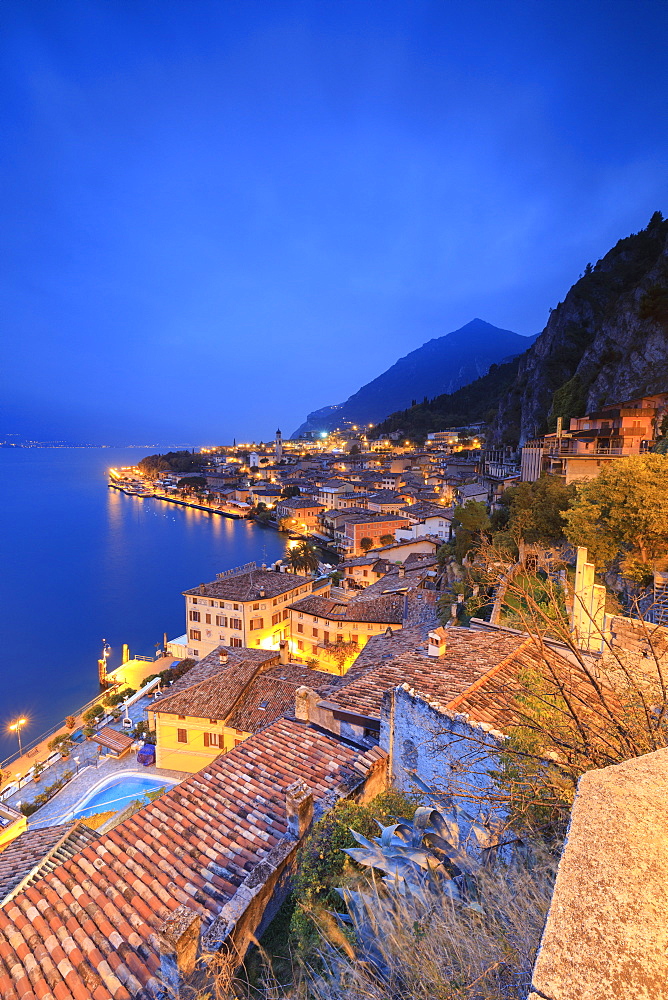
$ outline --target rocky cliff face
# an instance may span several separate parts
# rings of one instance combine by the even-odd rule
[[[563,416],[565,428],[570,417],[594,411],[602,405],[622,401],[640,394],[668,390],[668,223],[656,212],[646,229],[621,241],[592,267],[588,264],[585,273],[551,314],[547,326],[521,360],[516,382],[502,401],[491,432],[494,443],[521,443],[555,428],[557,416]]]

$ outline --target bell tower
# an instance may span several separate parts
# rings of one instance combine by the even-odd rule
[[[280,429],[277,429],[276,433],[275,444],[275,462],[278,463],[280,462],[283,454],[282,435]]]

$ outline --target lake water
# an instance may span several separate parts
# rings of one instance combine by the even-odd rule
[[[16,736],[7,733],[7,723],[21,715],[30,720],[22,732],[26,743],[98,693],[97,662],[104,638],[113,646],[108,668],[119,665],[123,642],[128,643],[132,654],[153,655],[165,632],[172,639],[186,630],[182,591],[214,578],[217,572],[254,560],[269,563],[285,555],[285,538],[272,529],[155,500],[130,497],[108,488],[106,474],[109,467],[134,464],[145,454],[139,449],[0,449],[0,761],[16,750]]]

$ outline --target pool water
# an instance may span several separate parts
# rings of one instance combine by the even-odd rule
[[[170,788],[172,783],[153,778],[149,778],[138,776],[122,776],[110,783],[85,800],[83,804],[74,812],[74,818],[88,817],[100,812],[119,811],[126,808],[132,802],[139,799],[146,801],[144,797],[146,792],[152,792],[162,788]]]

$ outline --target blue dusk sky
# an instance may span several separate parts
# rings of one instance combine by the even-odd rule
[[[651,0],[214,0],[3,0],[0,11],[3,148],[0,191],[2,259],[2,409],[0,435],[115,443],[188,441],[205,444],[291,433],[309,410],[344,399],[409,351],[478,317],[521,334],[536,334],[577,276],[622,237],[643,228],[656,208],[668,214],[666,129],[668,4]]]

